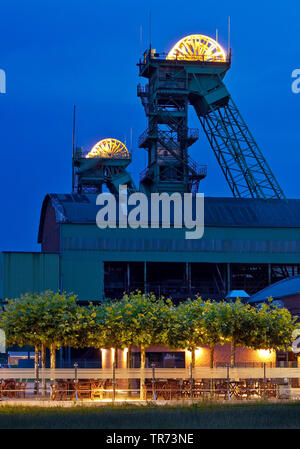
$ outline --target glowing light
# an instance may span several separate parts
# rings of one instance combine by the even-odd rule
[[[195,349],[195,361],[199,360],[203,355],[204,353],[204,349],[200,347],[199,347]],[[187,349],[185,350],[186,354],[186,363],[189,364],[192,362],[192,351],[191,351]]]
[[[124,144],[118,140],[111,138],[106,138],[108,139],[103,139],[95,144],[86,156],[86,158],[129,158],[130,156],[128,150]]]
[[[213,39],[207,36],[195,34],[187,36],[178,41],[168,54],[166,58],[168,60],[187,60],[194,61],[198,60],[201,61],[222,62],[226,62],[226,54],[223,48]]]
[[[257,350],[257,352],[259,356],[262,360],[269,360],[273,358],[274,352],[275,351],[267,349],[269,350],[259,349],[261,350]]]
[[[128,347],[127,349],[126,347],[123,351],[123,362],[127,362]]]
[[[115,348],[111,348],[111,355],[112,363],[115,363],[116,353]]]
[[[106,360],[107,352],[105,348],[101,348],[101,362],[102,368],[106,367]]]
[[[191,363],[192,359],[192,351],[191,351],[187,349],[185,350],[186,354],[186,362],[187,364]]]
[[[199,347],[197,348],[196,348],[195,352],[195,356],[196,360],[200,358],[203,354],[204,352],[203,348]]]

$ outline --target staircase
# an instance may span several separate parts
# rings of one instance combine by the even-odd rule
[[[180,148],[179,143],[171,139],[166,138],[166,133],[163,131],[158,131],[157,140],[163,147],[167,149],[169,153],[181,163],[188,168],[189,175],[196,180],[200,180],[206,177],[207,173],[207,165],[200,165],[189,156],[188,157],[188,161],[181,157],[179,153],[180,153]]]

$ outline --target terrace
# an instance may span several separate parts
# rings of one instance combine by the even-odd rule
[[[80,369],[76,363],[73,369],[41,369],[37,372],[33,369],[0,369],[0,401],[5,402],[47,402],[52,401],[61,403],[65,401],[101,403],[118,402],[138,402],[153,401],[160,403],[167,401],[196,402],[209,399],[220,400],[240,400],[281,399],[296,398],[300,397],[300,388],[291,388],[291,385],[297,385],[300,377],[300,368],[286,368],[274,367],[270,364],[262,363],[255,366],[241,367],[220,366],[212,369],[207,367],[199,367],[193,368],[191,364],[188,368],[155,368],[154,364],[149,368],[116,368],[114,363],[112,369]]]

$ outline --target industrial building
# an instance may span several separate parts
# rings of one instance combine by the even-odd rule
[[[42,207],[39,237],[42,253],[2,253],[2,298],[14,298],[26,292],[50,289],[76,293],[80,301],[100,301],[105,298],[118,298],[125,292],[136,290],[151,292],[178,300],[198,294],[205,298],[222,299],[231,290],[244,290],[250,295],[277,281],[300,273],[300,200],[274,200],[227,198],[205,198],[205,230],[203,238],[198,240],[185,240],[184,229],[99,229],[95,222],[98,209],[95,194],[54,194],[46,196]]]
[[[41,245],[41,253],[2,252],[1,257],[1,299],[13,298],[27,292],[39,292],[49,289],[76,293],[80,302],[94,301],[99,302],[109,298],[118,298],[130,291],[154,292],[157,296],[170,297],[176,302],[198,295],[204,298],[224,299],[231,290],[245,290],[250,296],[275,282],[300,274],[300,199],[287,199],[237,108],[224,82],[224,78],[231,65],[231,56],[213,39],[200,35],[192,35],[179,41],[167,55],[162,55],[150,48],[139,62],[139,74],[146,82],[137,86],[137,93],[142,102],[149,126],[139,139],[139,147],[147,152],[147,165],[140,175],[140,184],[138,189],[127,169],[132,156],[125,146],[115,139],[103,139],[87,154],[80,148],[73,148],[73,180],[72,191],[64,194],[47,194],[42,204],[38,240]],[[97,195],[105,189],[117,196],[120,185],[126,185],[130,193],[142,192],[149,196],[153,193],[197,193],[202,180],[208,174],[207,167],[191,159],[187,150],[199,139],[199,130],[188,128],[188,108],[194,108],[232,193],[232,197],[206,197],[204,211],[205,229],[202,239],[186,240],[184,228],[111,228],[101,229],[95,224],[99,207],[96,203]]]

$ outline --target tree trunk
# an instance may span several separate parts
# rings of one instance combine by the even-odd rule
[[[132,349],[131,345],[128,346],[127,359],[126,364],[127,368],[131,368],[131,363],[132,353]]]
[[[44,344],[42,344],[41,349],[41,368],[44,369],[46,368],[46,348]],[[42,391],[44,396],[46,396],[47,392],[46,380],[47,379],[43,378],[42,385]]]
[[[115,368],[118,368],[118,348],[116,347],[114,347],[114,358]]]
[[[232,339],[231,344],[231,354],[230,363],[231,367],[235,367],[236,357],[236,346],[235,341],[236,340]]]
[[[131,367],[132,348],[129,344],[128,348],[126,364],[127,369],[130,369]],[[128,387],[127,387],[129,391],[128,390],[128,395],[130,398],[132,391],[131,393],[133,383],[131,379],[128,379]]]
[[[35,372],[35,394],[38,395],[39,393],[39,347],[37,346],[35,346],[35,356],[34,360]]]
[[[210,368],[213,369],[214,367],[214,356],[215,348],[214,344],[211,344],[210,347]],[[210,387],[211,393],[213,396],[214,386],[214,381],[212,377],[210,380]]]
[[[210,368],[212,369],[214,366],[214,354],[215,348],[214,344],[211,344],[210,347]]]
[[[56,348],[55,344],[51,344],[50,347],[50,367],[51,369],[55,369],[56,367]]]
[[[195,349],[192,349],[191,354],[191,358],[192,368],[195,368],[195,359],[196,361],[195,353]]]
[[[144,372],[146,359],[146,351],[144,346],[141,346],[141,362],[140,366],[141,370],[140,387],[140,398],[141,400],[145,400],[146,399],[145,382]]]

